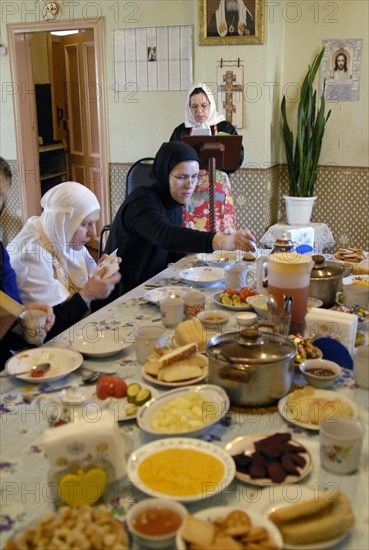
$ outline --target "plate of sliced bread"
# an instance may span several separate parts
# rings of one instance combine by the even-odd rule
[[[172,387],[184,386],[196,383],[205,379],[208,373],[208,359],[202,354],[198,352],[198,347],[196,343],[191,343],[166,351],[163,355],[160,348],[154,350],[142,368],[141,375],[145,380],[158,385]]]

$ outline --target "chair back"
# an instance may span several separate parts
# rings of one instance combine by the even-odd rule
[[[146,186],[150,187],[153,183],[153,180],[148,176],[151,172],[154,158],[150,157],[145,157],[135,162],[130,168],[127,174],[126,183],[126,197],[131,193],[134,188],[141,186]]]
[[[108,224],[104,226],[103,227],[100,234],[99,239],[98,255],[98,259],[100,259],[104,248],[105,246],[105,242],[104,235],[105,233],[109,233],[111,228],[111,224]]]

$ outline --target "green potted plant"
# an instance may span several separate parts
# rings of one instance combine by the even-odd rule
[[[311,67],[309,67],[301,88],[301,92],[297,115],[296,139],[294,144],[294,136],[288,124],[286,110],[286,99],[283,95],[281,106],[281,115],[280,130],[285,149],[288,169],[289,183],[289,196],[285,196],[287,216],[288,223],[298,225],[309,223],[313,206],[315,200],[314,189],[317,176],[317,168],[326,124],[331,114],[331,109],[325,117],[325,81],[320,99],[320,106],[317,91],[313,89],[313,83],[324,53],[324,48],[315,57]],[[296,205],[305,204],[309,204],[306,211],[295,215]]]

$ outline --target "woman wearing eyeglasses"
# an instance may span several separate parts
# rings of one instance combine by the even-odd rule
[[[212,232],[197,231],[187,228],[181,227],[182,217],[182,205],[186,205],[190,200],[198,179],[199,171],[199,159],[196,151],[190,145],[174,141],[162,145],[156,155],[152,170],[153,186],[138,187],[131,192],[121,206],[114,219],[105,250],[108,254],[118,248],[117,254],[122,258],[121,271],[122,279],[107,301],[111,301],[155,275],[167,267],[169,263],[176,261],[187,253],[211,252],[215,250],[254,250],[254,237],[248,230],[240,230],[227,236]]]
[[[197,83],[190,88],[188,92],[185,107],[185,122],[178,126],[173,132],[170,141],[182,141],[184,135],[193,135],[199,129],[207,131],[212,135],[222,133],[237,135],[237,131],[232,124],[225,120],[224,116],[217,112],[213,93],[205,83]],[[200,170],[199,180],[190,201],[183,209],[183,226],[206,231],[210,230],[209,215],[209,176],[207,170]],[[215,203],[214,215],[216,231],[229,233],[235,231],[236,219],[229,175],[222,171],[216,170],[216,180],[214,185]],[[244,152],[242,147],[239,166],[243,163]]]

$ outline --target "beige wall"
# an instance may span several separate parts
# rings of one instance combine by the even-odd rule
[[[278,127],[281,93],[284,83],[292,81],[300,83],[308,65],[319,50],[323,38],[363,38],[363,46],[360,102],[332,104],[332,114],[322,152],[322,163],[350,166],[368,166],[368,2],[364,0],[337,1],[331,2],[300,0],[296,2],[279,1],[265,4],[265,43],[261,45],[223,46],[198,46],[198,2],[194,0],[136,0],[131,3],[106,0],[99,3],[81,0],[76,3],[65,3],[62,18],[70,19],[72,6],[74,18],[103,16],[105,21],[105,42],[110,162],[131,162],[142,156],[154,154],[162,142],[168,139],[173,128],[183,120],[185,92],[136,93],[136,103],[129,102],[128,94],[114,94],[113,29],[176,24],[194,25],[194,81],[215,82],[217,66],[221,58],[232,59],[240,58],[245,70],[244,126],[242,132],[246,151],[244,167],[253,166],[266,167],[281,159]],[[12,96],[10,92],[9,56],[0,57],[1,80],[3,84],[1,108],[0,154],[8,159],[16,159]],[[6,23],[40,21],[41,3],[30,1],[16,2],[3,0],[1,34],[7,44]],[[129,11],[132,4],[136,12]]]

